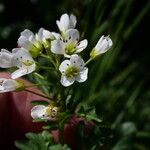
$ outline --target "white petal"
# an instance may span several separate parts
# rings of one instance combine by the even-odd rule
[[[46,116],[46,111],[47,107],[43,105],[36,105],[38,106],[34,106],[31,110],[31,116],[33,119],[46,119],[47,117]],[[46,117],[46,118],[45,118],[45,117]]]
[[[63,14],[60,19],[60,21],[56,21],[56,23],[58,26],[59,30],[64,32],[65,31],[69,28],[69,26],[70,22],[68,21],[70,21],[69,18],[68,14]]]
[[[70,61],[68,60],[64,60],[59,67],[59,69],[61,73],[65,72],[66,68],[70,65]]]
[[[19,68],[23,67],[22,66],[22,60],[23,60],[29,56],[29,59],[31,59],[33,58],[30,58],[29,54],[27,50],[23,48],[15,48],[12,50],[13,56],[12,61],[13,65],[18,67]]]
[[[20,36],[18,40],[18,45],[21,47],[23,47],[27,49],[31,49],[29,48],[34,44],[30,41],[28,41],[30,40],[23,36]]]
[[[14,79],[18,78],[27,74],[29,74],[33,72],[36,68],[36,66],[37,65],[33,64],[29,66],[24,66],[26,67],[22,66],[24,67],[19,67],[21,68],[15,71],[11,74],[11,78]]]
[[[106,37],[102,36],[98,42],[95,47],[96,53],[99,54],[104,53],[110,49],[112,45],[113,44],[111,39],[108,37]]]
[[[70,17],[70,28],[75,28],[77,21],[76,16],[72,15]]]
[[[15,54],[21,50],[21,49],[25,49],[23,48],[14,48],[13,50],[12,48],[12,53]]]
[[[60,34],[55,32],[51,32],[52,34],[55,38],[56,39],[60,39],[61,34],[60,36]]]
[[[32,72],[36,69],[36,67],[35,63],[33,59],[29,53],[28,50],[27,50],[23,48],[16,48],[12,50],[13,54],[14,54],[13,59],[13,64],[19,68],[19,69],[12,73],[11,75],[13,79],[15,79],[24,75],[28,74]]]
[[[95,47],[96,49],[100,49],[99,48],[104,38],[104,36],[103,34],[97,43]]]
[[[79,39],[79,31],[75,29],[70,29],[66,31],[65,38],[66,40],[77,43]]]
[[[25,47],[23,48],[29,49],[30,47],[31,46],[32,46],[36,39],[35,38],[35,34],[34,36],[33,32],[29,31],[31,30],[25,29],[22,33],[21,31],[21,35],[18,40],[18,45],[21,47]]]
[[[9,79],[5,81],[4,81],[3,85],[4,89],[10,89],[8,90],[12,91],[16,89],[16,81],[14,80]]]
[[[56,54],[64,54],[64,43],[60,40],[55,40],[51,42],[51,51]]]
[[[85,39],[86,40],[82,40],[76,48],[77,48],[76,53],[80,53],[82,51],[87,47],[88,41]]]
[[[27,72],[29,72],[26,74],[29,74],[36,70],[36,67],[35,63],[33,64],[27,68]]]
[[[31,30],[25,29],[22,33],[21,31],[21,36],[23,36],[27,38],[28,39],[32,36],[34,36],[33,32],[29,31]]]
[[[22,67],[22,64],[20,60],[20,57],[23,57],[19,55],[18,56],[19,52],[24,48],[14,48],[12,51],[13,56],[12,60],[12,64],[17,67]]]
[[[2,89],[0,87],[0,93],[11,92],[15,90]]]
[[[0,91],[2,93],[4,89],[3,84],[7,80],[6,78],[0,78]],[[2,91],[2,92],[1,91]]]
[[[71,65],[76,66],[81,70],[84,68],[85,64],[83,59],[76,54],[72,55],[70,59]]]
[[[17,88],[16,87],[17,82],[14,80],[10,79],[0,78],[0,82],[2,82],[0,86],[0,93],[8,92],[13,91]]]
[[[3,68],[8,68],[13,67],[12,60],[13,54],[8,51],[4,49],[2,49],[0,53],[0,67]]]
[[[61,84],[66,87],[69,86],[74,83],[75,79],[76,78],[66,78],[63,74],[61,77]]]
[[[28,73],[26,68],[21,68],[17,70],[12,73],[11,76],[12,79],[16,79]]]
[[[60,21],[57,20],[56,23],[60,31],[63,31],[63,27],[61,25]]]
[[[83,82],[87,80],[88,74],[88,68],[84,67],[85,68],[81,71],[80,72],[78,76],[77,78],[76,76],[76,81],[81,82]]]
[[[10,54],[12,53],[10,52],[9,51],[5,49],[1,49],[1,52],[4,52]]]
[[[0,85],[0,93],[3,93],[4,88]]]
[[[43,31],[43,35],[42,40],[45,39],[53,39],[54,37],[54,35],[49,31],[44,29]]]
[[[109,47],[111,47],[113,44],[112,40],[110,39],[112,38],[109,38],[107,39]]]
[[[28,50],[23,48],[14,48],[12,51],[12,52],[14,55],[13,54],[14,59],[17,59],[17,57],[20,61],[25,60],[29,60],[33,61],[33,59],[30,54]]]

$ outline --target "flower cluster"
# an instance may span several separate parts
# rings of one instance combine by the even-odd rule
[[[88,76],[88,71],[87,64],[98,56],[104,53],[110,49],[112,45],[112,41],[109,36],[102,36],[99,40],[95,47],[91,51],[89,60],[85,63],[80,54],[87,47],[88,43],[87,39],[81,39],[79,31],[75,28],[77,21],[76,17],[73,15],[63,14],[60,19],[56,21],[58,27],[60,32],[61,33],[51,32],[43,28],[39,29],[38,33],[34,34],[31,30],[26,29],[21,33],[17,43],[18,43],[18,48],[14,48],[11,52],[5,49],[1,49],[0,54],[0,68],[14,68],[11,74],[11,79],[0,78],[0,93],[5,92],[14,91],[20,89],[24,89],[27,87],[23,84],[19,84],[21,83],[15,79],[17,79],[25,75],[33,73],[33,72],[38,73],[38,69],[42,67],[38,61],[39,56],[49,60],[51,64],[47,68],[53,64],[53,69],[57,72],[58,78],[59,83],[65,87],[72,85],[76,81],[80,83],[86,81]],[[58,107],[51,104],[47,106],[40,105],[33,107],[31,112],[31,116],[35,119],[39,118],[51,120],[55,120],[55,115],[56,117],[58,111]]]

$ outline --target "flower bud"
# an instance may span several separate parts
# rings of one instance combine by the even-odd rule
[[[25,87],[23,82],[21,81],[11,80],[13,79],[0,78],[0,93],[8,92],[15,91],[19,91],[24,90]]]
[[[90,54],[91,58],[94,58],[99,55],[103,53],[104,53],[110,49],[113,44],[112,41],[109,36],[106,36],[105,38],[104,34],[99,40],[95,47],[93,48]]]

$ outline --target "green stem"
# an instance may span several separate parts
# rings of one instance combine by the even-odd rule
[[[44,76],[40,75],[39,73],[35,72],[34,75],[43,80],[45,80]]]
[[[50,101],[50,97],[42,94],[37,93],[33,91],[27,89],[23,90],[26,91],[39,96],[45,98],[49,99]]]
[[[48,56],[43,54],[39,55],[44,58],[46,58],[50,60],[50,56]]]
[[[42,54],[40,55],[45,58],[47,58],[51,63],[52,61],[52,63],[54,66],[55,68],[55,63],[53,59],[49,56]],[[50,55],[50,54],[49,53],[49,55]]]
[[[86,65],[90,63],[93,59],[91,58],[84,64]]]
[[[64,125],[60,125],[59,130],[59,142],[62,144],[64,144]]]
[[[50,70],[54,70],[54,68],[50,67],[43,66],[39,66],[40,69]]]
[[[38,84],[33,84],[25,86],[25,88],[28,88],[38,86],[49,86],[49,84],[44,84],[36,83]]]

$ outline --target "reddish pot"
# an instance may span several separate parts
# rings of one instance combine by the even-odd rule
[[[78,143],[76,142],[76,138],[75,136],[76,130],[79,124],[84,124],[85,128],[84,129],[85,134],[87,134],[88,136],[88,134],[91,130],[91,129],[94,124],[93,122],[85,121],[84,118],[78,117],[74,115],[75,116],[71,116],[69,120],[70,120],[66,125],[65,123],[64,132],[64,143],[65,143],[73,149],[71,150],[78,150]],[[55,143],[58,143],[59,139],[59,131],[57,130],[52,132],[54,137]]]

